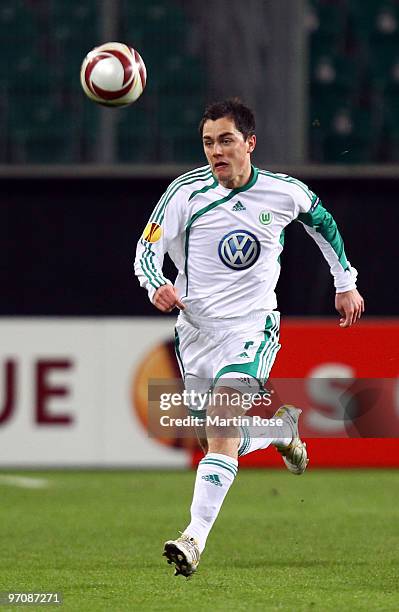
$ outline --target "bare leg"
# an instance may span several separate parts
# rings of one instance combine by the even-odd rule
[[[213,453],[217,453],[237,459],[240,440],[240,433],[237,425],[213,425],[207,424],[208,452]],[[235,417],[237,417],[243,413],[242,407],[231,404],[231,398],[233,394],[237,396],[238,391],[229,387],[217,387],[217,393],[218,401],[208,407],[208,416],[212,418],[217,416],[221,419],[231,420]]]
[[[199,444],[204,454],[205,455],[206,455],[209,449],[208,445],[208,441],[206,437],[206,434],[204,433],[202,428],[196,428],[196,433],[198,441]]]

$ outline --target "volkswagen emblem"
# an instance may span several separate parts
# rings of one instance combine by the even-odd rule
[[[243,270],[252,266],[257,260],[260,254],[261,246],[259,241],[255,235],[246,230],[233,230],[223,237],[219,244],[218,252],[221,260],[226,266],[234,270]]]

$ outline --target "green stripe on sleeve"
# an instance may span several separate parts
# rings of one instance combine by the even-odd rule
[[[156,289],[158,289],[160,285],[159,284],[154,277],[148,266],[148,262],[146,261],[145,252],[143,252],[140,258],[139,263],[140,266],[143,273],[152,287]]]
[[[165,278],[160,274],[158,272],[152,259],[155,254],[151,249],[151,245],[147,244],[142,240],[141,242],[145,249],[142,254],[140,258],[140,262],[141,268],[143,272],[148,279],[150,283],[154,288],[158,288],[163,285],[167,282]]]
[[[295,185],[301,189],[309,198],[312,204],[317,200],[317,196],[312,192],[306,184],[299,180],[291,176],[282,174],[278,174],[263,170],[259,170],[260,174],[271,178]]]
[[[177,181],[170,186],[162,197],[154,211],[150,219],[150,222],[155,222],[161,225],[163,220],[166,208],[173,196],[183,187],[199,181],[206,181],[213,177],[209,167],[204,170],[191,175],[192,176],[186,176]]]
[[[298,215],[297,220],[312,228],[324,238],[330,245],[336,254],[340,263],[344,270],[349,270],[349,265],[345,253],[343,240],[339,232],[336,222],[330,213],[329,213],[320,202],[313,212],[301,213]]]

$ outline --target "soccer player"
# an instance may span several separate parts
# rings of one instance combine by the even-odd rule
[[[250,162],[256,144],[255,123],[252,111],[237,99],[230,99],[207,106],[199,127],[208,164],[185,174],[173,181],[155,207],[137,247],[135,270],[141,285],[147,289],[151,302],[162,312],[171,312],[176,306],[180,311],[175,329],[176,351],[186,388],[200,394],[210,389],[222,400],[208,405],[207,416],[228,417],[232,415],[233,396],[243,397],[243,388],[255,392],[263,390],[279,347],[279,320],[275,290],[280,271],[279,256],[282,250],[284,229],[293,220],[300,221],[309,235],[315,240],[330,267],[336,291],[335,306],[341,316],[339,325],[344,328],[351,326],[360,318],[364,308],[363,299],[356,289],[357,272],[347,260],[342,239],[333,218],[313,192],[302,182],[284,174],[277,174],[256,168]],[[198,466],[191,509],[191,521],[179,538],[165,542],[164,554],[179,574],[189,577],[196,570],[209,533],[238,471],[238,457],[273,444],[280,453],[288,470],[295,474],[303,474],[308,462],[306,445],[301,441],[298,430],[299,409],[283,405],[277,412],[281,424],[277,435],[275,427],[267,426],[254,435],[251,427],[227,426],[224,430],[207,420],[201,442],[206,454]],[[174,284],[162,274],[164,253],[169,254],[178,272]],[[191,411],[199,416],[198,406],[194,405]]]

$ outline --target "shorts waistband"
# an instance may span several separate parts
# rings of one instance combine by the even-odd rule
[[[266,310],[247,314],[242,316],[222,319],[218,318],[203,317],[190,315],[182,311],[180,311],[177,322],[188,323],[196,327],[204,329],[221,329],[246,326],[249,323],[261,320],[264,321],[268,314],[273,313],[280,317],[279,311],[275,310]]]

